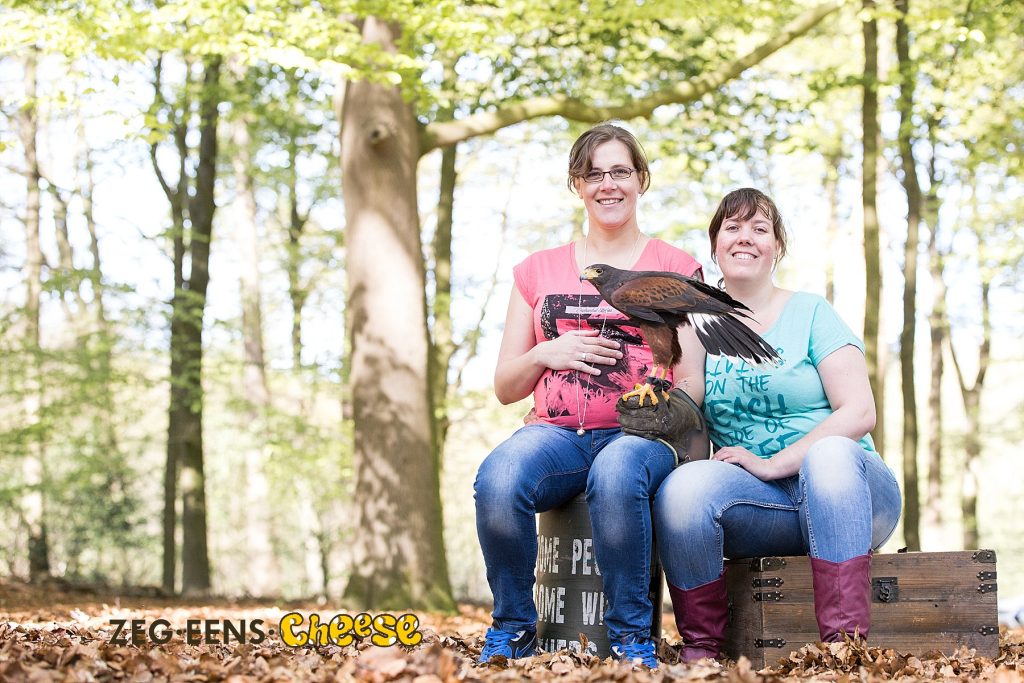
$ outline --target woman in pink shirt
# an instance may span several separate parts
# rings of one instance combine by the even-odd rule
[[[533,395],[532,421],[497,447],[482,463],[475,482],[477,528],[494,602],[493,618],[480,659],[481,664],[500,654],[512,660],[535,652],[537,613],[532,594],[537,548],[535,514],[564,504],[585,490],[593,529],[593,540],[608,606],[604,616],[614,657],[656,668],[655,645],[650,635],[652,607],[648,597],[652,531],[650,500],[676,463],[675,453],[664,443],[622,433],[614,407],[620,395],[646,380],[653,368],[652,355],[638,329],[604,301],[591,284],[580,280],[580,274],[589,264],[602,263],[623,269],[670,271],[701,278],[701,265],[685,252],[642,233],[635,209],[651,180],[648,163],[637,139],[621,127],[602,123],[583,134],[571,148],[568,167],[568,188],[582,199],[590,226],[584,239],[530,255],[513,269],[514,279],[495,376],[495,394],[504,405]],[[668,377],[673,383],[703,393],[703,365],[682,360]],[[694,334],[687,326],[679,334]]]

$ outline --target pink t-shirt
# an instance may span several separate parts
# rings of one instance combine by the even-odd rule
[[[580,281],[575,259],[575,244],[569,244],[532,254],[512,269],[516,287],[533,310],[535,338],[539,343],[582,328],[599,330],[603,336],[619,342],[624,357],[614,365],[597,365],[601,375],[581,374],[574,370],[544,371],[534,388],[535,413],[542,422],[576,429],[579,425],[579,412],[585,416],[584,426],[588,429],[618,427],[614,404],[621,394],[644,382],[653,369],[652,353],[637,326],[626,323],[626,317],[603,301],[591,283]],[[670,271],[697,278],[702,278],[700,264],[687,253],[658,239],[650,239],[631,270]],[[667,378],[672,379],[670,367]]]

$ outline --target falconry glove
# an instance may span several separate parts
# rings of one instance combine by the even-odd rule
[[[655,404],[639,405],[639,401],[635,396],[625,400],[620,398],[615,407],[618,414],[618,421],[624,432],[651,440],[659,440],[669,446],[675,454],[677,465],[693,460],[706,459],[710,456],[709,434],[703,414],[691,398],[682,389],[676,388],[669,392],[669,400],[662,400]]]

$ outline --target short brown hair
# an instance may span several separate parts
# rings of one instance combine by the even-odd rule
[[[581,135],[574,143],[569,156],[567,185],[571,192],[576,192],[574,181],[593,169],[591,159],[595,149],[602,144],[614,140],[621,142],[628,148],[633,166],[638,174],[641,186],[640,191],[644,192],[650,187],[650,169],[644,150],[633,134],[623,128],[613,124],[604,123],[595,126]]]
[[[716,261],[715,253],[717,244],[717,238],[724,220],[735,217],[741,220],[749,220],[760,210],[772,224],[773,233],[778,245],[778,252],[776,256],[776,262],[785,255],[787,248],[787,233],[780,212],[772,199],[762,192],[753,188],[742,188],[728,193],[721,201],[709,225],[708,231],[711,247],[711,261]]]

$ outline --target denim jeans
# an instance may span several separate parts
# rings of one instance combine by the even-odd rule
[[[674,465],[674,455],[664,443],[623,434],[619,428],[588,430],[582,438],[572,429],[536,423],[521,428],[499,446],[481,463],[474,485],[478,536],[494,601],[493,620],[496,627],[508,631],[536,628],[537,613],[533,598],[537,549],[536,513],[558,507],[585,490],[592,527],[594,550],[608,604],[604,617],[612,644],[630,636],[650,637],[652,606],[648,597],[652,542],[651,499]]]
[[[694,461],[681,466],[666,479],[656,496],[655,520],[659,549],[668,583],[683,589],[696,588],[718,578],[724,569],[723,557],[736,558],[775,555],[803,555],[839,563],[880,547],[894,531],[901,512],[901,496],[895,476],[878,455],[864,451],[854,440],[832,435],[814,443],[808,451],[797,475],[774,481],[762,481],[738,466],[720,461]]]

